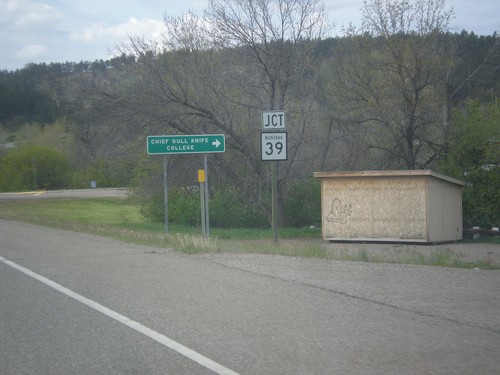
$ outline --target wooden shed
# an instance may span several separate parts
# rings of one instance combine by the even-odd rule
[[[462,216],[462,190],[465,185],[464,182],[427,170],[397,170],[391,171],[327,172],[315,172],[314,176],[321,180],[322,230],[324,240],[335,241],[421,242],[425,243],[448,242],[457,241],[463,239]]]

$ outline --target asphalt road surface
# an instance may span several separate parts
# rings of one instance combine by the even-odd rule
[[[419,266],[342,262],[330,260],[291,258],[278,256],[222,254],[192,256],[124,243],[101,237],[0,220],[0,374],[318,374],[500,374],[500,272]]]
[[[86,189],[64,190],[43,190],[23,192],[0,193],[0,200],[10,200],[33,199],[62,198],[101,198],[108,197],[106,198],[126,197],[127,193],[127,189],[123,188],[97,188],[95,189]]]

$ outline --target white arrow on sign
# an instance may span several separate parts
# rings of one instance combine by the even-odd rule
[[[221,142],[217,139],[213,142],[212,141],[212,145],[213,145],[217,148],[220,146]]]

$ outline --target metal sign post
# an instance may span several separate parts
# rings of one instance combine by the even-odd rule
[[[278,162],[273,160],[272,165],[272,218],[273,240],[276,245],[278,242],[278,206],[277,202],[278,198],[277,185],[277,176]]]
[[[204,154],[204,159],[205,181],[204,197],[205,211],[205,228],[206,238],[210,237],[210,232],[209,227],[210,229],[209,216],[209,206],[208,201],[209,203],[208,178],[208,169],[207,156],[208,155]]]
[[[198,180],[200,187],[200,200],[201,222],[202,232],[205,237],[207,236],[206,231],[206,221],[205,208],[206,204],[205,199],[205,169],[200,169],[202,170],[198,170]]]
[[[209,238],[209,215],[208,200],[209,196],[208,191],[208,172],[207,153],[221,153],[225,152],[225,135],[221,134],[206,134],[202,135],[173,135],[147,136],[147,153],[153,155],[164,155],[163,163],[164,185],[164,221],[165,219],[164,227],[165,233],[168,233],[168,199],[167,176],[167,154],[187,154],[200,153],[204,154],[204,171],[202,215],[202,226],[204,230],[204,235]]]
[[[164,196],[164,232],[167,233],[169,232],[168,223],[168,187],[167,168],[168,164],[167,155],[163,155],[163,174]]]
[[[261,161],[272,161],[271,179],[272,211],[272,221],[273,237],[275,245],[278,243],[278,186],[277,182],[278,168],[278,161],[282,161],[287,160],[287,133],[283,131],[276,132],[276,130],[284,130],[286,127],[285,111],[271,111],[262,113],[262,126],[263,132],[261,132]],[[272,130],[275,132],[268,132]]]
[[[201,220],[202,232],[205,238],[209,238],[209,216],[208,193],[208,182],[207,159],[205,154],[204,159],[204,169],[198,170],[198,181],[200,185],[200,202]]]

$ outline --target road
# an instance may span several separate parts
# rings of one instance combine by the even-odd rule
[[[0,220],[0,361],[2,374],[352,374],[500,374],[500,272],[419,266],[360,263],[247,254],[188,255],[118,242],[112,239]]]
[[[63,190],[43,190],[24,192],[0,193],[0,200],[10,200],[33,199],[60,198],[119,198],[126,197],[127,193],[127,189],[123,188],[97,188],[95,189],[85,189]]]

